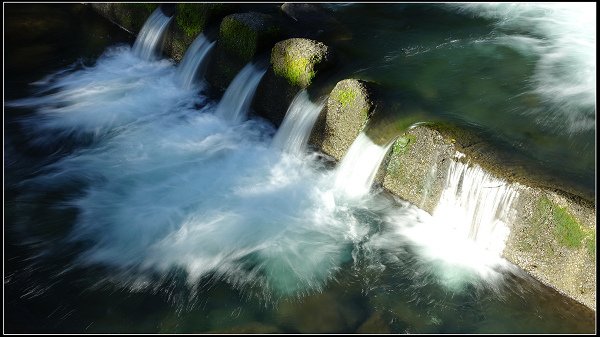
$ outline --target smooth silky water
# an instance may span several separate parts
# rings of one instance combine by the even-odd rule
[[[94,26],[96,34],[84,34],[70,40],[60,60],[38,57],[29,50],[38,40],[50,44],[69,32],[71,25],[62,26],[63,31],[37,39],[9,39],[6,64],[6,80],[4,163],[5,175],[5,319],[7,332],[103,332],[108,333],[247,332],[512,333],[594,332],[595,313],[531,279],[498,256],[498,243],[491,239],[511,219],[511,199],[518,197],[508,188],[491,196],[491,203],[478,206],[473,199],[492,192],[477,190],[478,183],[499,183],[479,171],[456,164],[447,180],[443,200],[432,216],[377,189],[367,191],[378,165],[362,165],[361,154],[351,150],[335,170],[296,143],[297,136],[273,146],[274,127],[252,116],[247,101],[264,71],[253,64],[239,74],[231,88],[243,93],[217,102],[203,94],[202,73],[196,74],[197,86],[182,82],[177,65],[167,60],[144,60],[131,49],[133,42],[83,5],[7,5],[7,28],[28,20],[46,22],[49,7],[65,20],[85,27]],[[364,155],[382,158],[387,150],[360,136],[351,148],[366,148]],[[307,102],[304,110],[315,110],[319,103]],[[461,196],[458,190],[470,190],[475,197]],[[447,209],[464,210],[461,214],[449,216]],[[464,219],[446,227],[447,219]],[[464,259],[484,251],[480,259]],[[78,23],[83,13],[90,18]],[[361,181],[349,177],[357,173]]]

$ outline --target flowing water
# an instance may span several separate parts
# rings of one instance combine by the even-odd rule
[[[103,41],[108,48],[92,62],[68,56],[73,63],[47,63],[30,70],[33,86],[19,89],[18,72],[8,73],[6,82],[13,86],[5,106],[5,281],[6,332],[57,333],[195,333],[203,332],[374,333],[593,333],[595,313],[541,285],[499,257],[500,247],[489,238],[501,236],[512,215],[511,200],[517,196],[509,187],[475,167],[453,162],[441,202],[433,215],[371,187],[374,175],[388,148],[375,145],[362,132],[336,170],[328,168],[314,153],[273,148],[275,128],[262,119],[248,117],[249,103],[265,69],[251,63],[241,71],[218,102],[193,87],[181,86],[182,64],[142,57],[127,45],[113,46],[111,40]],[[20,20],[45,18],[47,4],[28,8],[11,4],[8,28]],[[300,94],[289,110],[314,111],[319,108]],[[10,42],[9,55],[24,53],[33,40]],[[308,134],[309,122],[296,124],[289,133]],[[201,64],[208,52],[195,55],[194,63]],[[84,13],[90,8],[71,5]],[[89,34],[72,43],[87,41]]]
[[[216,42],[214,41],[209,41],[204,34],[200,34],[189,47],[185,54],[177,71],[177,77],[179,82],[183,88],[189,89],[196,85],[203,82],[197,79],[204,79],[204,73],[207,62],[207,57],[213,48]]]
[[[393,140],[383,147],[373,143],[365,133],[361,132],[352,144],[344,157],[339,164],[335,179],[335,187],[344,194],[352,198],[360,197],[368,193],[373,183],[376,174],[380,165],[389,149],[393,143]]]
[[[314,125],[320,113],[323,109],[326,101],[322,100],[318,103],[313,103],[310,99],[307,91],[303,88],[296,96],[290,105],[283,121],[273,139],[272,146],[292,154],[302,154],[306,151],[310,135]]]
[[[142,27],[132,48],[135,55],[145,60],[151,60],[159,58],[162,47],[162,42],[165,36],[164,34],[172,19],[173,18],[164,15],[160,7],[157,7]]]
[[[262,77],[266,72],[266,66],[261,66],[260,63],[250,63],[243,68],[233,80],[225,92],[216,110],[216,115],[220,116],[224,119],[235,123],[243,121],[246,117],[251,105],[254,94]]]

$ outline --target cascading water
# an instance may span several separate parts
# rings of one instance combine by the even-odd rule
[[[515,214],[512,204],[518,196],[518,192],[507,183],[490,175],[477,165],[470,166],[454,160],[450,165],[445,185],[438,203],[433,212],[433,219],[442,225],[450,228],[460,236],[468,239],[480,248],[499,257],[502,253],[509,231],[508,225],[512,220]]]
[[[515,214],[512,205],[518,196],[518,192],[504,181],[495,178],[476,165],[471,166],[454,160],[450,165],[445,185],[438,203],[431,216],[423,212],[415,221],[407,221],[405,216],[392,215],[390,222],[396,224],[396,232],[418,246],[417,251],[424,260],[436,266],[434,272],[439,275],[445,284],[452,288],[462,288],[466,281],[473,280],[473,275],[477,275],[477,279],[486,280],[488,285],[497,284],[497,280],[503,277],[501,270],[511,270],[512,268],[502,257],[505,242],[509,233],[509,225]],[[457,152],[456,156],[459,160],[463,154]]]
[[[200,34],[188,48],[181,62],[177,68],[176,79],[184,89],[191,89],[196,83],[197,79],[204,77],[204,70],[208,56],[216,43],[215,41],[209,41],[204,34]]]
[[[302,154],[306,149],[309,137],[313,127],[325,103],[325,99],[317,103],[313,103],[310,99],[307,91],[303,88],[296,96],[290,105],[283,121],[273,139],[272,146],[291,154]]]
[[[262,66],[257,63],[249,63],[239,72],[230,84],[223,96],[216,110],[215,114],[228,121],[236,123],[242,121],[246,118],[256,90],[263,76],[266,72],[266,67]]]
[[[346,196],[352,198],[363,196],[369,192],[378,169],[393,141],[383,147],[373,143],[365,133],[362,131],[352,144],[344,157],[338,167],[335,178],[335,188]]]
[[[462,333],[564,331],[589,331],[570,310],[557,311],[553,304],[566,302],[547,292],[518,292],[511,282],[499,297],[481,290],[498,265],[475,259],[483,250],[497,255],[486,232],[503,233],[487,223],[510,221],[509,203],[514,194],[478,169],[453,162],[443,198],[434,216],[383,193],[368,193],[374,176],[387,148],[377,146],[361,133],[336,171],[328,170],[308,156],[289,155],[272,149],[274,127],[261,119],[245,119],[247,107],[234,111],[253,94],[226,95],[219,106],[197,90],[183,90],[176,77],[182,70],[169,61],[149,62],[133,55],[131,48],[112,48],[91,66],[70,68],[36,83],[36,97],[6,104],[7,110],[37,128],[18,130],[31,139],[7,138],[5,168],[9,177],[7,199],[7,272],[5,283],[11,333],[39,325],[39,332],[220,332],[264,330],[312,332],[324,326],[329,332],[344,333],[367,329],[372,316],[393,333]],[[46,142],[56,138],[54,130],[66,135],[98,135],[98,141],[87,143],[68,137],[58,141],[73,147],[73,151],[37,158],[23,151],[22,142]],[[448,226],[442,208],[464,208],[459,215],[468,226]],[[301,117],[289,133],[309,134],[309,124]],[[254,74],[236,87],[243,93],[263,74]],[[472,285],[462,292],[439,286],[443,283]],[[311,106],[303,93],[297,97],[298,111]],[[363,198],[337,203],[340,192]],[[484,263],[474,274],[470,263]]]
[[[157,58],[162,46],[165,35],[166,29],[171,21],[172,17],[165,16],[159,6],[149,17],[140,31],[136,40],[133,46],[133,53],[144,60],[153,60]]]

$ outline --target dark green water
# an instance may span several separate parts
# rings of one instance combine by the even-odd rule
[[[594,50],[589,46],[579,44],[588,37],[577,34],[595,34],[590,26],[575,34],[568,28],[591,19],[584,8],[560,16],[542,5],[532,4],[515,5],[500,4],[492,12],[499,15],[483,15],[479,9],[467,10],[461,4],[355,4],[350,6],[328,5],[335,17],[345,28],[345,34],[332,37],[330,43],[342,51],[345,63],[339,71],[338,78],[356,77],[377,83],[383,87],[383,94],[389,102],[397,101],[399,106],[384,110],[379,118],[392,121],[418,114],[424,120],[445,120],[483,132],[486,138],[498,146],[514,153],[514,157],[534,175],[538,172],[548,173],[579,195],[594,196],[595,176],[595,85],[592,74],[582,75],[586,71],[595,72]]]
[[[174,268],[165,273],[149,273],[140,278],[131,277],[130,270],[102,264],[83,266],[74,262],[90,243],[65,241],[64,237],[76,221],[77,211],[60,203],[84,192],[83,188],[75,182],[59,189],[41,192],[32,197],[23,193],[22,180],[39,174],[38,169],[49,162],[54,162],[85,144],[67,142],[47,147],[31,146],[32,134],[14,120],[30,115],[32,111],[5,107],[4,274],[5,332],[26,333],[186,333],[213,332],[246,333],[260,332],[309,333],[350,333],[354,332],[391,333],[592,333],[595,329],[595,313],[528,278],[517,271],[503,273],[503,280],[491,283],[475,280],[450,289],[436,275],[435,268],[421,261],[410,243],[402,244],[398,251],[380,252],[364,243],[387,225],[380,215],[385,209],[358,208],[354,212],[356,218],[368,225],[370,232],[362,242],[343,251],[343,262],[322,291],[310,291],[301,298],[264,294],[259,286],[235,287],[226,282],[206,276],[191,285],[186,283],[186,270]],[[5,99],[21,98],[30,94],[29,84],[82,58],[83,64],[92,64],[107,46],[120,42],[132,44],[133,40],[82,5],[23,5],[5,4]],[[385,17],[387,13],[375,12],[372,16]],[[485,29],[475,25],[471,30]]]

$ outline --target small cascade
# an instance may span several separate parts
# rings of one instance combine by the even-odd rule
[[[241,122],[246,117],[254,96],[256,90],[260,81],[266,72],[266,67],[262,67],[254,63],[248,63],[238,74],[231,83],[224,94],[216,110],[215,114],[228,121],[235,122]]]
[[[361,132],[349,149],[347,153],[342,160],[337,170],[335,180],[335,189],[352,198],[359,197],[369,192],[378,169],[386,154],[393,142],[393,140],[384,147],[378,145],[372,142],[368,136],[363,132]]]
[[[450,165],[445,185],[438,203],[433,212],[433,217],[436,223],[445,226],[449,226],[460,237],[467,239],[490,254],[499,256],[502,254],[509,231],[508,225],[514,215],[512,204],[518,196],[518,192],[504,181],[493,177],[476,164],[471,166],[454,160]],[[457,152],[457,157],[465,156]]]
[[[182,60],[177,69],[176,80],[184,89],[191,89],[196,83],[196,79],[203,78],[207,57],[215,45],[215,41],[209,41],[204,34],[200,34],[194,41],[187,50]]]
[[[137,38],[133,46],[133,53],[142,59],[147,60],[152,60],[156,58],[162,47],[166,29],[171,21],[172,17],[165,16],[159,6],[147,20],[139,33]]]
[[[311,102],[307,91],[303,88],[296,96],[290,105],[287,111],[284,119],[273,139],[272,146],[280,149],[288,153],[295,154],[299,154],[304,153],[313,127],[319,115],[325,104],[325,100],[315,103]]]

